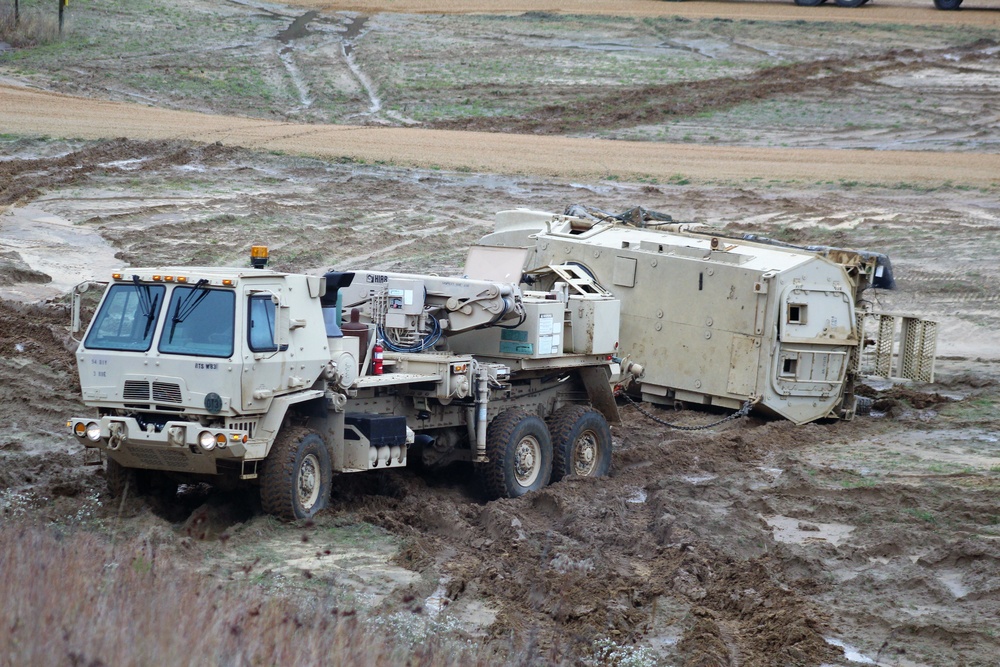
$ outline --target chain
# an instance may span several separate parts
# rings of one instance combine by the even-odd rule
[[[657,417],[644,409],[637,403],[626,393],[623,391],[621,395],[639,412],[653,421],[659,424],[676,430],[693,431],[703,430],[717,426],[730,421],[736,420],[749,414],[755,401],[751,398],[746,400],[739,410],[715,422],[706,425],[698,426],[686,426],[670,423]]]

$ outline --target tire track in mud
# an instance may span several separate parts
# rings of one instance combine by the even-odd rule
[[[851,58],[823,59],[807,63],[796,63],[764,69],[742,77],[726,77],[618,90],[612,95],[600,88],[587,92],[575,88],[572,101],[545,105],[518,117],[481,116],[437,121],[425,126],[442,129],[539,134],[560,134],[590,132],[595,128],[614,129],[657,124],[676,118],[729,109],[739,105],[816,91],[832,94],[858,86],[878,86],[880,77],[917,71],[930,67],[960,69],[959,63],[997,60],[996,42],[981,41],[964,47],[919,51],[908,49],[892,50],[860,60]]]

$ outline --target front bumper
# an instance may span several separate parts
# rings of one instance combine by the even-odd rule
[[[144,429],[133,417],[105,416],[100,418],[69,418],[67,425],[78,441],[86,447],[100,449],[120,464],[127,467],[213,475],[218,473],[219,460],[240,461],[247,458],[248,435],[245,431],[221,428],[209,428],[192,421],[168,421],[160,427],[151,425]],[[212,446],[209,450],[201,444],[201,437],[208,432],[212,438]],[[99,428],[99,437],[95,440],[88,436],[88,431],[95,435]]]

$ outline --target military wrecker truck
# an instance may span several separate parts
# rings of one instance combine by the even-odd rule
[[[66,425],[84,446],[102,451],[111,493],[177,488],[178,483],[209,482],[223,487],[257,484],[264,511],[285,519],[307,518],[328,504],[333,474],[398,468],[418,458],[429,467],[463,460],[476,466],[486,495],[513,498],[568,475],[599,476],[609,472],[612,442],[608,423],[619,420],[612,388],[620,369],[616,362],[619,301],[595,287],[585,294],[556,281],[544,292],[519,286],[524,250],[474,248],[465,278],[364,271],[303,275],[267,270],[267,248],[254,246],[251,268],[160,267],[127,269],[112,275],[76,353],[84,403],[97,409],[98,416],[72,417]]]
[[[879,253],[819,246],[795,247],[750,234],[736,239],[703,225],[672,222],[671,217],[637,208],[619,215],[575,205],[562,214],[528,210],[499,212],[494,231],[479,242],[485,245],[526,248],[524,274],[537,290],[558,282],[583,295],[598,285],[602,293],[621,301],[620,357],[642,360],[644,375],[630,389],[644,401],[669,406],[679,403],[737,409],[747,405],[801,424],[823,418],[853,419],[856,407],[855,391],[864,344],[871,343],[887,376],[896,337],[900,339],[896,377],[929,380],[933,377],[936,322],[873,312],[862,296],[868,288],[895,288],[889,258]],[[864,335],[866,317],[880,317],[873,340]]]

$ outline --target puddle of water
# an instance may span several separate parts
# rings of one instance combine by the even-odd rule
[[[78,283],[88,280],[107,280],[112,272],[122,268],[123,262],[115,257],[115,250],[92,228],[74,225],[71,221],[48,212],[36,206],[10,208],[3,217],[2,231],[0,231],[0,250],[15,251],[33,269],[49,275],[53,280],[46,284],[22,283],[0,288],[0,297],[23,301],[35,301],[58,297],[68,292]]]
[[[971,590],[964,585],[962,572],[955,570],[944,570],[937,573],[937,578],[949,591],[956,599],[960,599],[966,596]]]
[[[647,499],[647,492],[643,489],[638,489],[631,495],[625,501],[629,503],[641,504],[645,503]]]
[[[316,11],[309,11],[294,20],[288,27],[277,34],[274,38],[286,45],[293,41],[313,34],[308,28],[308,24],[314,20],[320,13]]]
[[[818,542],[825,542],[836,546],[844,542],[855,529],[852,525],[833,523],[822,523],[807,521],[780,515],[763,518],[773,530],[774,538],[780,542],[796,544],[806,544]]]
[[[427,612],[428,616],[433,619],[438,616],[443,609],[449,603],[446,592],[446,586],[450,579],[449,577],[442,577],[437,588],[424,602],[424,608]]]
[[[850,662],[864,664],[877,665],[878,663],[873,659],[865,655],[858,649],[836,638],[825,638],[826,642],[843,650],[845,659]],[[821,667],[826,667],[826,663]],[[834,667],[832,665],[828,667]]]

